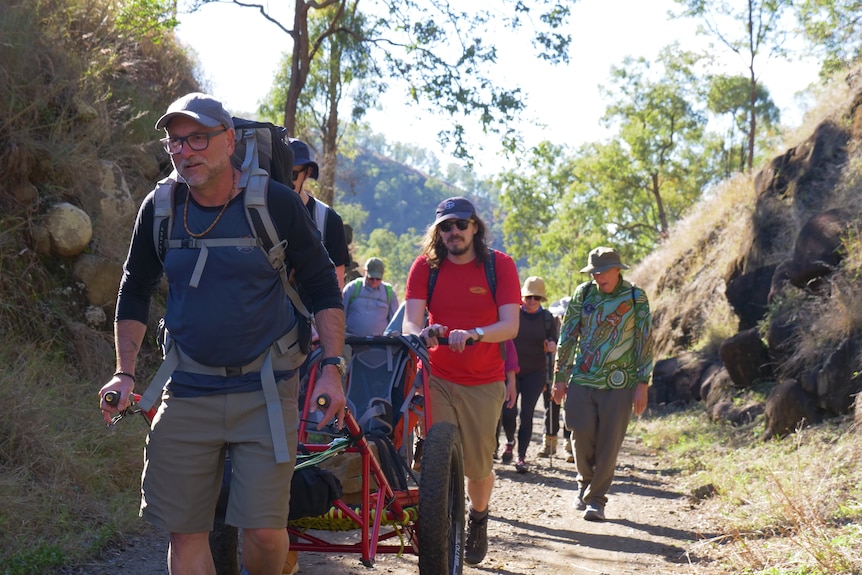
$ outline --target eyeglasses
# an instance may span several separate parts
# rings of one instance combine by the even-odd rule
[[[227,131],[227,128],[223,128],[217,131],[204,133],[195,133],[180,137],[179,136],[160,139],[165,151],[170,154],[177,154],[181,153],[184,144],[187,144],[190,149],[194,151],[203,151],[207,149],[211,138]]]
[[[528,295],[523,297],[526,300],[533,300],[542,301],[543,298],[540,296]]]
[[[301,169],[292,171],[292,176],[291,180],[295,182],[298,178],[299,176],[305,172],[305,168],[304,167]]]
[[[447,220],[440,223],[438,227],[442,232],[447,233],[451,231],[453,225],[457,226],[458,230],[464,231],[468,228],[472,221],[473,220],[466,220],[462,219],[460,220]]]

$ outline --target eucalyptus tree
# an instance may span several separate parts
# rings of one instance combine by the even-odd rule
[[[730,177],[735,171],[744,172],[748,163],[748,140],[750,123],[748,117],[750,90],[749,79],[743,76],[715,75],[708,79],[709,88],[707,98],[708,110],[718,117],[725,116],[727,120],[727,129],[721,145],[724,168],[723,173],[724,177]],[[755,109],[761,134],[771,132],[780,123],[780,111],[773,101],[767,88],[759,83],[756,88],[757,94]]]
[[[284,123],[290,134],[295,133],[299,98],[306,85],[312,61],[322,55],[324,41],[331,35],[341,32],[354,35],[356,41],[368,44],[386,77],[403,81],[407,86],[405,98],[451,117],[451,124],[440,130],[441,141],[454,144],[456,157],[470,158],[465,138],[466,122],[477,122],[483,131],[502,132],[506,138],[512,136],[511,121],[525,107],[518,87],[498,85],[488,73],[498,58],[494,40],[502,29],[518,29],[531,24],[534,33],[532,42],[538,58],[554,62],[567,62],[570,37],[562,31],[570,12],[573,0],[487,0],[480,2],[451,3],[447,0],[366,0],[360,4],[360,0],[296,0],[292,23],[281,22],[270,14],[267,5],[239,0],[231,0],[233,4],[258,10],[262,16],[280,28],[292,39],[289,82],[285,100]],[[349,10],[361,10],[373,22],[365,30],[354,30],[343,24],[340,15]],[[331,10],[332,18],[319,32],[310,27],[310,13],[325,9]],[[193,9],[217,0],[190,0]]]
[[[524,155],[512,169],[499,176],[502,209],[508,214],[503,226],[507,249],[517,258],[527,258],[531,271],[548,277],[556,288],[567,292],[579,278],[576,273],[592,246],[611,243],[633,262],[647,255],[667,236],[670,226],[699,199],[703,190],[720,176],[715,151],[706,132],[707,117],[699,80],[692,70],[699,58],[671,47],[662,51],[656,63],[630,58],[611,70],[612,83],[601,91],[609,103],[602,121],[615,133],[608,141],[588,143],[573,151],[545,142]]]
[[[314,195],[331,206],[335,203],[336,160],[341,147],[340,142],[346,122],[341,121],[341,109],[346,99],[350,103],[349,122],[358,122],[385,86],[379,70],[370,56],[368,44],[358,41],[355,31],[367,31],[368,22],[366,17],[356,9],[358,2],[354,2],[346,11],[334,6],[319,9],[309,15],[308,24],[309,33],[324,39],[320,46],[319,56],[309,62],[304,90],[299,95],[295,124],[291,136],[300,138],[317,150],[321,165],[319,186]],[[262,116],[276,123],[290,90],[294,53],[285,53],[269,93],[258,111]],[[325,32],[335,23],[335,31],[329,35]]]
[[[788,54],[784,43],[792,29],[785,20],[786,13],[794,5],[794,0],[674,0],[684,8],[680,16],[700,19],[699,32],[711,36],[745,60],[749,72],[748,129],[748,171],[753,168],[757,130],[758,71],[762,56],[767,60],[771,57],[783,57]]]
[[[618,135],[614,143],[594,147],[593,154],[598,164],[588,172],[596,175],[590,183],[603,191],[614,217],[607,222],[615,227],[615,234],[624,240],[646,248],[667,236],[671,222],[679,218],[682,212],[698,199],[704,188],[717,179],[713,160],[708,148],[705,130],[708,118],[700,103],[703,99],[700,80],[693,71],[701,57],[689,52],[679,51],[676,46],[669,46],[660,53],[656,62],[627,58],[620,67],[611,67],[611,85],[600,89],[611,102],[601,120],[608,127],[616,129]]]

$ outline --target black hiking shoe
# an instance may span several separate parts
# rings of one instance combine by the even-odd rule
[[[511,463],[513,459],[513,453],[514,443],[507,443],[504,450],[502,457],[502,463],[507,464]]]
[[[488,516],[487,515],[481,521],[470,517],[468,521],[464,558],[466,563],[470,565],[476,565],[482,562],[486,555],[488,546],[487,535],[487,530]]]

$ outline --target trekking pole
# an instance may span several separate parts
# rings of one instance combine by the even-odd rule
[[[116,414],[108,425],[111,430],[115,424],[126,416],[140,413],[149,424],[151,423],[156,414],[157,410],[155,406],[145,413],[137,404],[141,399],[141,394],[132,393],[130,396],[130,405],[124,410]],[[120,399],[120,393],[114,390],[109,390],[103,394],[103,399],[106,404],[115,407],[119,405]]]

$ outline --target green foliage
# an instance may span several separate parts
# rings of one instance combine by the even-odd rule
[[[14,554],[7,558],[0,558],[0,570],[6,575],[41,575],[49,569],[65,566],[69,559],[66,555],[57,545],[40,545],[37,549],[29,550]]]
[[[698,31],[702,34],[712,36],[727,48],[743,58],[749,70],[749,102],[747,106],[749,126],[748,133],[748,144],[749,148],[747,166],[749,171],[753,169],[757,134],[758,70],[761,60],[773,57],[785,57],[789,54],[785,43],[789,35],[789,27],[785,25],[787,14],[794,4],[793,0],[754,0],[737,4],[730,0],[719,0],[708,2],[701,0],[674,0],[684,8],[680,16],[696,18],[700,21]]]
[[[797,15],[804,35],[812,45],[811,50],[822,59],[821,75],[825,78],[837,71],[847,68],[862,55],[862,0],[806,0],[797,4]]]
[[[651,252],[668,233],[671,226],[695,203],[707,185],[717,180],[716,170],[704,144],[706,116],[696,105],[699,95],[693,69],[698,57],[671,47],[661,53],[657,73],[645,59],[629,59],[612,70],[612,86],[603,90],[609,102],[604,121],[620,134],[608,143],[589,143],[573,152],[546,142],[536,147],[513,169],[499,176],[507,247],[514,257],[528,259],[529,272],[544,276],[552,293],[567,295],[584,279],[578,273],[590,249],[599,245],[612,245],[621,251],[627,261],[635,263]]]
[[[750,134],[750,122],[749,118],[751,83],[749,79],[741,76],[716,75],[709,78],[708,106],[710,111],[717,116],[725,115],[727,128],[721,146],[724,168],[722,176],[728,178],[735,172],[741,172],[746,169],[748,152],[748,138]],[[780,121],[780,111],[771,98],[768,89],[760,83],[755,86],[756,94],[755,112],[757,119],[757,125],[761,133],[768,134],[777,128]],[[769,146],[761,145],[757,149],[769,149]]]
[[[412,229],[405,233],[398,235],[388,230],[376,229],[366,239],[360,240],[357,250],[357,262],[361,265],[370,257],[379,257],[384,260],[386,267],[385,280],[393,285],[401,300],[403,300],[409,270],[419,251],[418,247],[421,241],[422,234]]]
[[[454,144],[456,157],[470,159],[469,148],[464,138],[466,122],[477,123],[483,131],[503,132],[505,137],[512,137],[511,121],[525,106],[519,89],[503,86],[493,80],[492,71],[497,59],[497,48],[490,40],[499,29],[517,29],[530,25],[533,29],[533,42],[539,57],[552,62],[566,62],[570,37],[563,30],[570,14],[570,2],[562,0],[499,0],[492,12],[483,6],[466,3],[456,5],[438,0],[398,0],[394,2],[368,2],[364,16],[358,10],[358,2],[331,0],[323,3],[297,2],[292,26],[276,22],[262,5],[254,5],[265,17],[280,26],[294,41],[285,105],[284,125],[294,134],[301,109],[299,99],[306,88],[313,61],[320,58],[318,70],[336,71],[335,65],[342,54],[322,50],[322,43],[331,35],[344,33],[354,45],[349,50],[360,58],[359,65],[377,64],[376,74],[406,83],[409,97],[426,108],[451,116],[452,123],[440,130],[441,141]],[[312,13],[327,10],[326,25],[320,29],[312,26]],[[359,97],[357,112],[374,101],[375,91],[370,89],[367,98]],[[197,0],[194,4],[198,6],[217,0]]]
[[[128,0],[120,3],[116,21],[116,32],[121,35],[127,35],[139,40],[146,38],[152,39],[155,44],[160,44],[163,36],[173,30],[179,22],[176,16],[176,0]]]

